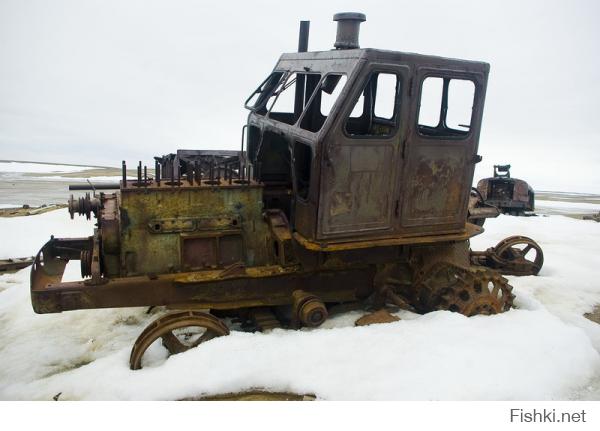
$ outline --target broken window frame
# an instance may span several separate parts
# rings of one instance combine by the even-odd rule
[[[296,126],[301,119],[303,115],[310,103],[323,78],[322,72],[301,70],[288,70],[284,75],[266,99],[266,104],[268,104],[272,97],[275,97],[270,105],[267,109],[265,116],[270,119],[279,123],[286,124],[292,126]],[[298,75],[304,75],[304,96],[303,101],[306,101],[296,119],[293,123],[288,123],[272,117],[271,114],[284,114],[287,112],[273,111],[273,109],[276,105],[280,95],[285,91],[288,90],[291,85],[296,83],[298,79]],[[319,77],[318,81],[309,97],[307,97],[307,85],[309,80],[305,79],[310,75]],[[291,114],[295,115],[296,106]],[[282,87],[283,87],[282,91],[276,92]],[[296,90],[296,85],[294,85],[294,93]],[[292,78],[293,74],[296,77]]]
[[[304,131],[315,134],[319,133],[324,127],[330,117],[335,116],[335,114],[339,108],[338,102],[343,100],[342,96],[350,80],[347,73],[345,72],[330,71],[330,72],[325,73],[317,84],[310,98],[306,104],[297,122],[298,127]],[[318,130],[314,131],[303,127],[301,125],[316,99],[318,94],[326,80],[330,75],[336,75],[342,77],[346,78],[342,88],[331,108]],[[318,108],[319,114],[322,115],[321,110],[321,104],[322,100],[321,98]],[[336,85],[339,85],[339,80]]]
[[[260,111],[268,101],[272,92],[278,87],[282,79],[286,75],[286,71],[272,71],[267,77],[246,100],[244,104],[245,108],[260,115],[264,115],[267,111],[261,113]],[[254,105],[249,105],[250,100],[258,93],[259,97]],[[270,80],[274,80],[267,86]]]
[[[473,131],[473,122],[479,96],[479,87],[476,78],[470,75],[461,74],[433,73],[425,73],[420,79],[418,100],[415,118],[415,129],[420,137],[428,139],[449,140],[465,140],[471,138]],[[471,109],[471,113],[468,130],[467,131],[455,129],[448,127],[446,123],[448,108],[448,98],[450,83],[453,80],[459,80],[468,81],[473,84],[473,99]],[[428,78],[442,78],[442,93],[438,124],[436,127],[421,125],[419,123],[423,90],[423,85]],[[450,133],[435,135],[423,133],[421,128],[433,129],[437,129],[441,131],[450,131]]]

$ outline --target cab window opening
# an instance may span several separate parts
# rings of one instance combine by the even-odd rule
[[[345,86],[347,79],[346,74],[332,73],[325,76],[320,83],[305,112],[300,123],[301,128],[315,133],[319,131],[327,119]]]
[[[280,82],[284,73],[280,71],[271,73],[247,99],[245,103],[246,108],[255,112],[260,115],[264,115],[267,111],[266,104],[272,91]]]
[[[425,78],[422,83],[418,120],[418,130],[421,135],[432,137],[466,137],[470,132],[475,96],[475,85],[473,81],[466,79],[430,76]]]
[[[315,89],[317,82],[321,79],[321,74],[292,72],[284,79],[280,83],[270,96],[266,104],[269,118],[288,124],[292,125],[296,123]]]
[[[401,92],[401,83],[397,74],[386,72],[372,72],[363,89],[360,95],[353,106],[351,112],[345,122],[344,126],[346,133],[352,137],[367,136],[390,136],[394,134],[397,129],[397,118],[399,110],[399,96]]]

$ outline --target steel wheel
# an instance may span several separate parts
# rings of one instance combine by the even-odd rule
[[[495,248],[495,253],[506,267],[512,269],[512,271],[506,271],[507,274],[516,275],[537,275],[543,266],[544,259],[541,247],[533,240],[524,236],[511,236],[499,242]]]
[[[130,368],[134,370],[142,368],[141,361],[145,352],[151,344],[160,337],[163,344],[171,354],[181,353],[213,338],[229,334],[229,330],[223,322],[210,314],[194,311],[183,311],[170,313],[155,320],[140,334],[133,346],[130,357]]]

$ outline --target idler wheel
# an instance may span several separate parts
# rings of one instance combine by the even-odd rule
[[[292,293],[293,300],[292,313],[293,320],[292,325],[298,327],[300,322],[301,324],[308,327],[318,327],[327,319],[328,315],[327,309],[324,303],[316,296],[302,290],[297,290]]]
[[[142,358],[145,352],[152,343],[160,338],[171,355],[186,351],[214,338],[225,335],[229,335],[229,329],[221,320],[211,314],[194,311],[181,311],[167,314],[153,321],[140,335],[135,342],[130,355],[130,369],[135,370],[142,368]]]
[[[499,242],[494,249],[496,255],[499,261],[499,270],[505,274],[512,275],[537,275],[543,266],[544,258],[541,247],[532,239],[524,236],[511,236]]]

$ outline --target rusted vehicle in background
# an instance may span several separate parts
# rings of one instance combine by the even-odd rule
[[[74,239],[51,238],[37,256],[31,272],[31,300],[36,313],[55,313],[69,310],[114,307],[163,306],[175,310],[157,319],[140,335],[131,352],[130,367],[137,370],[149,345],[160,339],[170,353],[177,353],[229,332],[225,317],[236,318],[244,329],[319,327],[335,311],[356,307],[377,310],[389,304],[418,311],[449,310],[469,315],[502,313],[512,307],[514,296],[502,270],[538,273],[541,262],[531,260],[518,241],[474,255],[470,252],[469,239],[483,230],[467,220],[468,204],[475,164],[481,159],[477,152],[489,67],[487,63],[372,49],[359,49],[359,25],[366,17],[356,13],[335,14],[338,25],[335,50],[308,52],[308,22],[301,22],[299,52],[282,55],[273,70],[244,103],[249,112],[240,151],[183,150],[156,158],[154,173],[138,163],[136,180],[127,179],[125,163],[118,191],[70,199],[69,212],[98,219],[92,236]],[[68,260],[80,260],[83,281],[61,281]]]
[[[494,176],[480,180],[477,185],[477,189],[486,205],[492,206],[498,208],[502,213],[514,215],[522,215],[526,212],[534,211],[534,204],[535,194],[532,188],[525,181],[510,177],[510,171],[511,165],[494,165]]]

